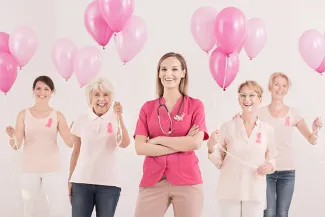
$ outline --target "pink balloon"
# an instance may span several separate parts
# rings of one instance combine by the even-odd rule
[[[111,38],[113,34],[113,31],[106,22],[101,13],[99,3],[98,1],[92,1],[87,7],[84,14],[84,24],[88,32],[91,36],[99,45],[103,46],[103,47],[107,45]]]
[[[320,65],[322,61],[325,56],[325,41],[324,37],[321,33],[316,30],[312,29],[305,31],[301,36],[299,40],[299,51],[304,61],[313,69],[317,69]]]
[[[325,72],[325,59],[324,57],[321,63],[316,70],[318,72],[321,74],[324,72]]]
[[[4,32],[0,32],[0,52],[10,53],[9,48],[9,34],[8,34]]]
[[[99,72],[102,66],[102,57],[100,51],[94,46],[86,46],[78,51],[76,54],[74,61],[74,68],[75,74],[79,83],[81,87],[85,85],[93,78],[98,75]]]
[[[236,51],[237,49],[243,41],[246,35],[246,18],[242,11],[237,8],[233,7],[228,7],[220,11],[216,18],[215,25],[215,31],[216,37],[218,42],[225,52],[228,55]]]
[[[131,17],[133,13],[134,9],[134,0],[98,0],[100,7],[102,15],[106,21],[113,31],[117,33],[123,30],[125,27],[128,21]]]
[[[267,31],[265,23],[260,19],[258,18],[253,18],[247,21],[247,35],[244,41],[244,48],[246,52],[246,53],[251,60],[257,56],[261,51],[264,47],[267,41]]]
[[[15,59],[17,60],[18,66],[22,67],[26,65],[35,54],[38,46],[38,43],[36,34],[32,29],[28,27],[23,26],[18,28],[10,35],[9,40],[9,46],[10,52]]]
[[[15,58],[10,55],[10,54],[3,52],[1,52],[0,55],[0,90],[4,93],[6,94],[12,87],[16,80],[18,67]]]
[[[119,57],[124,64],[130,61],[131,60],[141,51],[145,44],[147,40],[147,30],[146,25],[141,17],[133,15],[129,21],[126,27],[121,32],[116,35],[115,40],[117,50]]]
[[[52,52],[51,57],[56,69],[61,76],[65,79],[67,80],[72,76],[73,72],[74,57],[77,50],[77,48],[75,44],[70,40],[66,38],[61,38],[56,41],[52,49]]]
[[[229,56],[224,52],[222,48],[218,47],[212,53],[210,57],[209,63],[210,71],[214,80],[215,80],[219,87],[220,87],[224,90],[226,90],[234,80],[238,73],[240,65],[239,55],[235,52],[229,55]]]
[[[191,21],[191,32],[193,37],[195,41],[198,45],[203,51],[208,52],[213,48],[216,43],[217,40],[215,34],[215,21],[217,14],[217,12],[215,8],[208,6],[203,6],[196,10],[192,16]]]

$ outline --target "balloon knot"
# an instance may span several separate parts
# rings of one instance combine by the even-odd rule
[[[226,88],[223,88],[223,91],[226,91]]]
[[[103,50],[105,50],[105,46],[103,46]]]

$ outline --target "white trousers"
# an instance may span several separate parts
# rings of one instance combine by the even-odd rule
[[[262,217],[263,215],[263,211],[265,207],[265,203],[264,202],[250,201],[228,200],[219,200],[219,203],[220,217]]]
[[[61,174],[57,173],[21,173],[21,185],[22,197],[24,205],[24,213],[23,217],[34,217],[34,208],[37,206],[36,201],[39,195],[41,188],[42,187],[46,197],[49,207],[50,217],[64,217],[65,207],[65,198],[67,197],[67,193],[64,192],[67,190],[67,185],[68,184],[64,185],[64,180]]]

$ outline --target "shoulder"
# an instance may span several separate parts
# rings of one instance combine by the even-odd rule
[[[295,107],[289,107],[289,109],[290,113],[291,113],[295,115],[300,115],[300,113],[299,109],[298,109]]]
[[[265,131],[271,133],[275,132],[274,131],[273,125],[272,127],[269,123],[268,123],[264,121],[260,121],[261,125],[261,126],[264,130]]]
[[[155,108],[159,99],[159,98],[156,99],[147,101],[141,106],[141,110],[142,112],[146,112],[153,109],[154,108]]]
[[[237,120],[240,118],[238,117],[236,118],[235,118],[231,120],[229,120],[225,122],[221,125],[221,129],[226,129],[230,127],[236,126],[236,122],[240,120]]]
[[[25,110],[21,110],[18,114],[18,118],[24,117],[26,113],[26,110],[28,109],[23,109]]]
[[[199,109],[204,109],[204,105],[202,101],[199,99],[188,96],[185,96],[185,101],[187,102],[188,106],[193,108],[194,110]]]

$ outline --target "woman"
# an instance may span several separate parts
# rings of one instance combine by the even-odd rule
[[[142,106],[134,135],[135,139],[135,148],[137,154],[146,156],[143,166],[143,176],[140,184],[140,188],[135,213],[135,217],[163,217],[171,203],[174,209],[174,215],[177,217],[200,217],[203,205],[203,190],[201,173],[198,164],[198,159],[194,153],[208,137],[205,121],[205,116],[204,107],[202,102],[187,95],[188,85],[188,73],[186,61],[180,54],[174,53],[167,53],[161,57],[157,69],[157,91],[158,99],[147,102]]]
[[[86,97],[90,108],[88,113],[80,116],[74,123],[70,132],[74,135],[74,149],[71,157],[69,182],[69,190],[71,198],[72,210],[72,217],[91,217],[95,205],[96,207],[96,213],[98,217],[113,217],[119,200],[121,189],[118,174],[116,155],[116,150],[118,147],[125,148],[130,144],[130,139],[126,128],[123,121],[122,112],[123,114],[122,106],[117,102],[112,106],[114,95],[114,90],[112,85],[107,79],[99,77],[92,80],[86,88]]]
[[[32,86],[35,98],[35,105],[30,108],[20,111],[18,115],[15,128],[9,126],[5,129],[9,137],[9,143],[13,149],[18,150],[24,144],[22,156],[22,168],[21,181],[22,195],[24,206],[24,217],[33,217],[33,211],[36,206],[35,201],[42,185],[47,198],[51,217],[63,217],[64,206],[63,202],[64,192],[64,180],[60,173],[60,163],[59,148],[57,142],[58,131],[68,147],[72,147],[73,143],[69,128],[63,114],[50,107],[49,102],[55,90],[53,81],[48,76],[39,76],[34,81]]]
[[[254,81],[246,81],[239,86],[238,91],[238,102],[242,109],[242,115],[222,125],[220,131],[213,132],[208,142],[209,158],[221,171],[218,186],[218,198],[221,217],[258,217],[262,216],[266,201],[266,179],[265,175],[271,173],[275,170],[275,159],[276,151],[274,137],[274,130],[267,123],[262,121],[257,118],[257,111],[262,99],[263,89]]]

